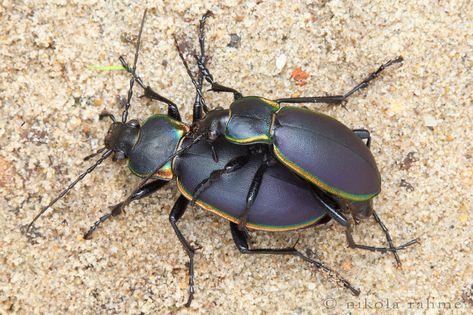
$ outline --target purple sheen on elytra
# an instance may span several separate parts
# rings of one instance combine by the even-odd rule
[[[258,195],[249,213],[248,226],[255,229],[268,230],[289,230],[316,223],[320,219],[325,216],[325,211],[322,205],[313,197],[306,182],[301,179],[280,163],[277,162],[267,168]],[[213,212],[234,222],[238,222],[238,219],[245,209],[246,199],[251,182],[258,168],[262,162],[262,154],[254,154],[245,166],[235,172],[224,175],[210,186],[199,196],[198,200],[211,206]],[[209,144],[205,142],[201,142],[193,146],[187,153],[180,156],[174,161],[174,168],[180,184],[187,194],[192,194],[196,186],[214,170],[223,168],[228,161],[235,157],[247,154],[247,147],[230,143],[221,138],[213,144],[220,159],[217,163],[213,161]]]
[[[279,158],[288,166],[305,178],[310,180],[319,187],[343,198],[354,200],[363,200],[371,198],[380,192],[381,186],[380,175],[375,161],[368,147],[347,127],[332,117],[304,109],[292,107],[285,107],[278,112],[274,129],[273,140],[276,150],[280,152]]]

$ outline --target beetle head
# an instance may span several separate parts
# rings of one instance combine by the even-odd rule
[[[195,137],[199,135],[203,135],[209,140],[213,141],[217,139],[220,135],[224,134],[226,125],[228,121],[229,117],[229,111],[224,109],[220,107],[217,107],[206,114],[204,118],[197,121],[191,127],[191,134]]]
[[[113,122],[108,131],[105,137],[104,141],[106,148],[114,152],[114,156],[113,158],[115,161],[125,159],[130,151],[137,140],[139,136],[140,128],[139,122],[136,120],[131,120],[127,123],[119,122]]]

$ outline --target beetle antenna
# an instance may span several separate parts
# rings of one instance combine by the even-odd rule
[[[133,196],[136,193],[153,177],[155,173],[161,169],[164,165],[177,156],[183,153],[189,149],[195,144],[199,142],[204,136],[204,134],[199,135],[193,139],[191,143],[185,147],[178,150],[173,154],[170,156],[162,163],[146,176],[128,196],[122,203],[120,209],[120,211],[124,211],[124,208],[130,203]]]
[[[135,53],[132,71],[135,74],[138,59],[140,46],[141,42],[141,38],[147,11],[147,9],[145,9],[141,23],[141,24],[137,40]],[[126,103],[125,108],[122,115],[122,122],[126,123],[128,116],[128,112],[130,105],[131,100],[133,93],[133,88],[135,80],[135,76],[133,75],[131,79],[130,80],[130,87],[129,89]],[[120,56],[120,60],[124,59]]]
[[[112,150],[108,150],[102,154],[101,158],[97,160],[97,162],[90,167],[84,172],[79,175],[68,187],[64,190],[53,200],[38,213],[35,217],[29,224],[27,227],[26,232],[27,233],[38,218],[45,212],[60,199],[66,195],[73,187],[87,175],[89,174],[99,165],[107,158],[111,155],[113,151]]]
[[[186,69],[186,71],[191,80],[202,103],[202,107],[207,107],[204,101],[203,95],[202,92],[202,86],[197,83],[193,76],[192,71],[191,71],[187,62],[184,57],[183,52],[179,46],[179,45],[176,37],[174,33],[173,36],[175,46],[178,51],[179,56],[183,64]]]
[[[105,148],[107,147],[104,147],[100,149],[96,152],[89,155],[83,158],[85,159],[82,160],[87,161],[96,156],[100,154],[107,149]]]

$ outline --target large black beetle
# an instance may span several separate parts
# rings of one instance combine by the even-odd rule
[[[371,250],[379,250],[374,247],[355,244],[352,235],[352,227],[344,212],[350,213],[357,224],[360,219],[373,216],[384,232],[390,248],[394,248],[392,240],[386,227],[372,207],[372,199],[381,192],[381,177],[374,158],[370,150],[371,137],[369,131],[364,129],[352,130],[337,120],[321,113],[298,107],[280,107],[281,103],[320,103],[342,105],[356,92],[366,87],[388,67],[403,61],[402,56],[387,62],[370,74],[360,83],[343,95],[284,98],[272,100],[257,96],[243,96],[239,91],[216,82],[203,61],[202,56],[196,58],[200,74],[211,86],[211,91],[232,93],[235,97],[228,110],[220,107],[210,112],[202,119],[195,122],[191,128],[192,137],[202,137],[210,143],[222,136],[232,143],[252,146],[267,147],[266,151],[297,174],[314,185],[318,199],[323,203],[328,214],[339,223],[346,227],[346,237],[350,247]],[[266,158],[256,173],[252,185],[252,193],[245,209],[240,216],[239,225],[240,230],[245,229],[253,200],[257,197],[260,183],[267,168],[266,163],[272,158]],[[205,180],[193,193],[194,199],[198,199],[200,192],[210,186]],[[391,250],[395,257],[398,267],[401,267],[401,262],[395,250]],[[190,73],[187,63],[183,62]],[[412,240],[409,244],[413,244],[417,240]]]

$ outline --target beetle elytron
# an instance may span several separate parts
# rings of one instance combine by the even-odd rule
[[[386,64],[347,94],[340,96],[282,99],[271,101],[258,97],[242,97],[239,92],[214,82],[206,66],[204,43],[204,25],[210,11],[201,18],[199,31],[200,55],[196,58],[201,74],[196,82],[180,50],[179,54],[196,88],[192,126],[182,123],[178,108],[173,102],[162,96],[146,85],[136,73],[136,67],[142,31],[146,15],[145,10],[137,42],[133,67],[120,57],[123,66],[132,76],[121,123],[110,112],[103,112],[99,118],[110,117],[113,122],[105,138],[105,147],[89,157],[102,154],[95,164],[83,173],[41,211],[28,226],[28,230],[43,213],[113,153],[113,160],[128,159],[130,171],[144,179],[126,200],[114,206],[111,212],[100,218],[83,237],[89,238],[99,225],[112,216],[119,215],[129,202],[150,195],[175,177],[181,195],[172,208],[169,219],[174,230],[189,257],[189,295],[186,306],[190,306],[193,296],[193,260],[194,250],[178,228],[177,223],[184,213],[190,201],[229,220],[233,239],[240,252],[250,254],[268,254],[295,255],[329,273],[357,296],[359,292],[346,280],[320,262],[301,253],[293,247],[249,249],[246,228],[277,231],[292,230],[327,222],[332,218],[347,227],[346,233],[349,246],[369,250],[394,253],[398,262],[397,251],[415,243],[416,239],[398,247],[394,246],[387,230],[371,207],[371,200],[380,190],[379,173],[371,153],[360,138],[367,139],[368,147],[370,142],[369,133],[365,130],[350,130],[339,122],[326,116],[291,107],[279,109],[279,103],[322,102],[339,104],[356,91],[363,88],[387,66],[401,60],[397,59]],[[292,143],[284,138],[286,132],[296,131],[300,136],[306,125],[311,127],[308,134],[303,134],[303,138],[308,139],[313,136],[314,127],[320,136],[315,146],[327,150],[342,138],[349,150],[343,153],[360,155],[361,179],[360,187],[339,180],[333,169],[333,161],[322,161],[328,163],[328,173],[299,164],[297,158],[291,157]],[[355,218],[372,214],[385,233],[390,247],[375,247],[356,244],[351,236],[351,227],[341,210],[350,210]],[[136,120],[127,121],[135,81],[144,89],[146,97],[166,103],[168,107],[168,115],[155,115],[147,119],[142,125]],[[214,91],[235,93],[235,102],[230,106],[230,111],[221,109],[208,110],[202,95],[203,79],[211,83]],[[312,142],[304,144],[304,154],[318,153],[311,150]],[[332,139],[326,140],[327,134],[336,131]],[[344,167],[343,159],[334,165]]]

